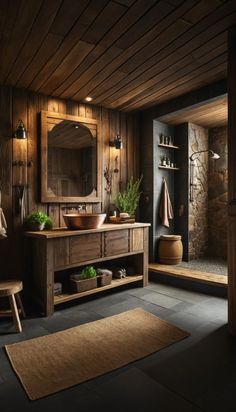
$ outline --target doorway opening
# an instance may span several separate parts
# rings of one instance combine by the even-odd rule
[[[183,260],[175,265],[160,265],[158,255],[153,258],[153,263],[150,264],[150,270],[158,273],[186,279],[190,279],[223,287],[227,287],[227,213],[228,191],[228,170],[227,123],[228,119],[227,96],[225,95],[216,99],[206,102],[200,106],[187,108],[177,112],[168,114],[157,119],[157,125],[163,125],[169,129],[173,135],[172,144],[180,149],[174,153],[173,162],[178,166],[171,178],[167,177],[174,206],[174,217],[173,222],[168,229],[162,227],[160,219],[158,223],[160,225],[159,234],[181,234],[183,245]],[[167,171],[161,168],[160,172],[166,175]]]

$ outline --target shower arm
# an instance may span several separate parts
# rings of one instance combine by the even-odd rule
[[[206,150],[203,150],[197,151],[193,153],[192,154],[190,157],[190,161],[192,162],[194,161],[193,156],[200,153],[207,152],[211,154],[213,157],[214,155],[215,154],[213,150],[209,149]]]

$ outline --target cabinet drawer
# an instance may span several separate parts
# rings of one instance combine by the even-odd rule
[[[105,256],[109,256],[121,254],[130,252],[129,251],[129,230],[119,230],[115,231],[107,232],[105,233],[104,242],[104,254]]]
[[[96,234],[92,234],[76,236],[70,238],[70,263],[72,264],[95,259],[102,257],[101,233]]]

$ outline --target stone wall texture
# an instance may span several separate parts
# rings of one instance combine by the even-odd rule
[[[209,242],[208,249],[208,255],[211,256],[225,259],[227,256],[227,212],[228,190],[228,173],[227,154],[228,150],[227,143],[227,127],[222,127],[218,128],[209,129],[209,147],[221,156],[219,160],[209,160],[209,173],[208,196],[208,226],[209,224],[208,237]]]
[[[195,259],[205,255],[208,248],[208,167],[209,163],[208,156],[208,152],[204,153],[200,153],[195,156],[195,164],[193,174],[193,181],[194,185],[193,190],[193,201],[189,203],[189,259]],[[189,143],[189,157],[194,151],[208,150],[208,130],[200,126],[190,123],[188,124]]]

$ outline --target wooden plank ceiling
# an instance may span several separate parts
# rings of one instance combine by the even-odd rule
[[[226,77],[227,67],[227,29],[236,23],[236,0],[230,0],[115,0],[0,0],[0,84],[8,84],[33,90],[44,94],[83,101],[87,95],[94,99],[91,103],[127,111],[145,109]]]
[[[158,120],[172,125],[176,125],[184,123],[189,122],[208,128],[225,126],[228,122],[228,103],[227,96],[222,96],[218,98],[211,101],[204,102],[203,104],[191,107],[186,108],[182,110],[162,116]]]

